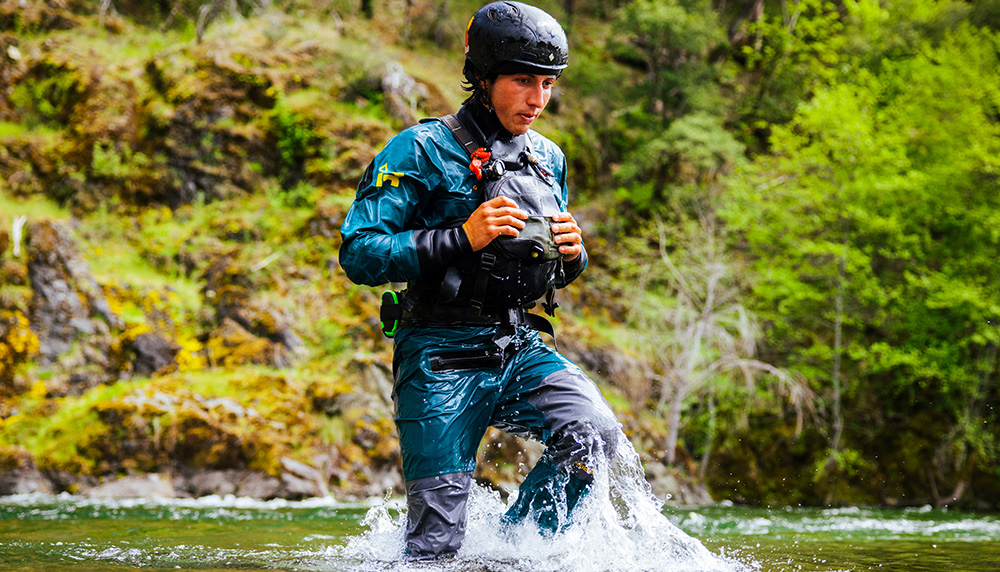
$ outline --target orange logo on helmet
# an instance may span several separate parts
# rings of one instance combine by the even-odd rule
[[[475,17],[474,15],[470,20],[466,30],[465,39],[465,54],[468,55],[469,51],[469,31]]]

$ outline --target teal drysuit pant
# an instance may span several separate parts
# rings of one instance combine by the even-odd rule
[[[622,428],[594,383],[578,367],[544,343],[537,331],[524,327],[461,327],[453,328],[405,328],[396,334],[394,354],[394,403],[407,491],[408,517],[405,547],[410,558],[434,557],[458,551],[465,534],[467,501],[479,444],[489,426],[545,443],[547,447],[542,459],[521,484],[517,499],[504,517],[509,523],[532,518],[544,532],[555,532],[567,524],[575,506],[591,487],[594,467],[612,456]]]

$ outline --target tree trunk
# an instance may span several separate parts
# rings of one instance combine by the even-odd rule
[[[698,472],[699,481],[703,483],[705,481],[711,450],[714,443],[714,436],[716,424],[716,408],[713,396],[709,394],[707,402],[709,413],[709,417],[706,442],[704,446],[704,450],[701,457]]]
[[[666,451],[666,460],[668,465],[673,465],[676,458],[676,449],[679,437],[679,431],[681,415],[681,408],[683,393],[678,387],[674,393],[670,405],[670,410],[668,420],[668,428]]]

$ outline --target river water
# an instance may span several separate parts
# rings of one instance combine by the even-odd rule
[[[555,538],[541,538],[528,529],[498,534],[495,521],[503,507],[498,495],[477,488],[471,502],[469,532],[465,547],[456,559],[432,563],[406,563],[400,560],[402,502],[395,499],[350,504],[329,499],[266,502],[229,497],[159,500],[101,500],[70,496],[33,495],[0,497],[0,570],[22,571],[71,569],[76,572],[151,570],[233,570],[449,572],[630,572],[642,570],[659,572],[826,571],[884,570],[896,572],[995,572],[1000,569],[1000,516],[925,509],[897,510],[861,509],[760,509],[726,506],[692,509],[665,508],[662,518],[644,515],[629,522],[619,515],[603,522],[597,511]]]

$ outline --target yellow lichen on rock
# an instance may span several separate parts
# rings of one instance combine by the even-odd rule
[[[0,310],[0,384],[10,385],[18,368],[27,362],[30,357],[39,351],[40,345],[38,338],[30,329],[28,320],[20,310],[11,311]]]

